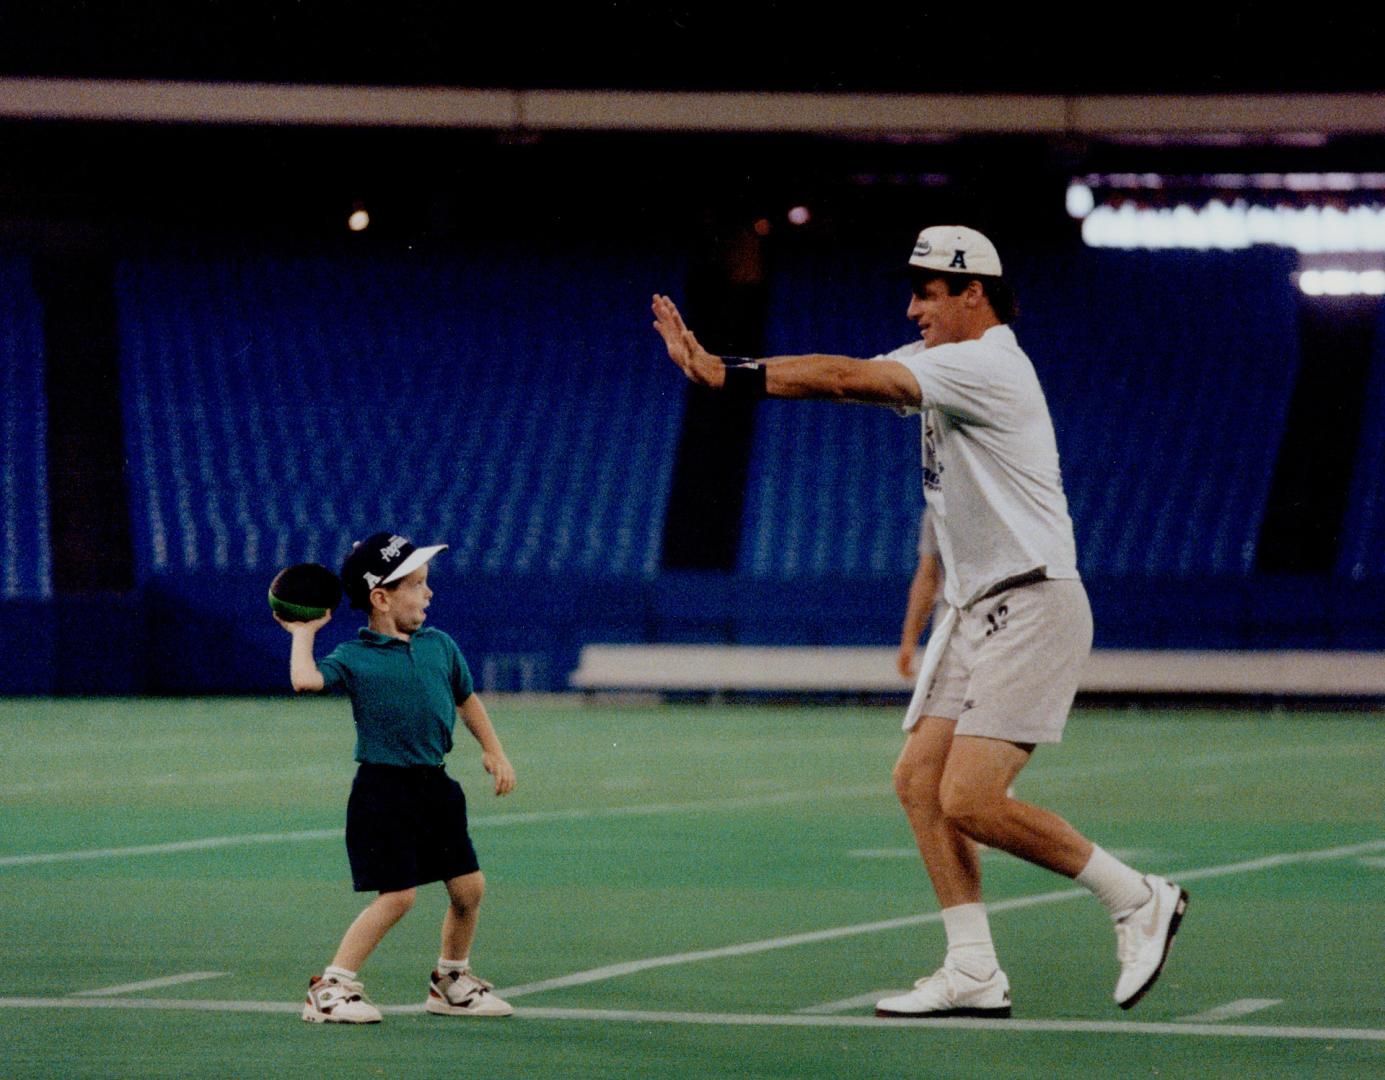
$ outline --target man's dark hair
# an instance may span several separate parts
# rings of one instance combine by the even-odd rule
[[[1002,323],[1012,322],[1019,315],[1019,305],[1013,288],[1003,278],[987,275],[973,275],[918,269],[912,269],[909,276],[911,287],[915,295],[922,296],[928,283],[933,280],[940,280],[944,282],[951,296],[959,295],[971,281],[978,281],[998,320]]]

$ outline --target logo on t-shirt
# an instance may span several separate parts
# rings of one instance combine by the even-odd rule
[[[925,490],[941,491],[941,475],[943,468],[938,455],[936,435],[931,420],[926,420],[924,424],[922,472]]]

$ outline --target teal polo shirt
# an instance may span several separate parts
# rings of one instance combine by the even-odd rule
[[[324,690],[342,689],[350,696],[357,733],[355,757],[358,762],[399,766],[440,765],[452,746],[457,707],[473,693],[473,680],[465,660],[453,639],[441,630],[424,627],[406,641],[362,628],[357,639],[343,642],[317,665],[324,679]]]

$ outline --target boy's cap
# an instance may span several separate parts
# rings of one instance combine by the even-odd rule
[[[375,587],[392,583],[401,579],[425,564],[437,554],[447,548],[446,544],[417,547],[405,537],[387,532],[378,532],[362,541],[356,542],[344,561],[341,574],[344,589],[352,607],[359,610],[369,610],[369,594]]]
[[[938,272],[998,277],[1002,275],[1001,262],[996,248],[985,235],[968,227],[947,225],[926,228],[920,232],[908,263],[909,267]]]

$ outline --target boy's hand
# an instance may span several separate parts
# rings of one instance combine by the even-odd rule
[[[331,621],[331,613],[329,610],[324,616],[316,620],[305,622],[294,622],[286,620],[276,612],[272,612],[272,617],[287,631],[291,634],[302,632],[315,633]]]
[[[495,795],[500,796],[507,794],[514,789],[516,782],[516,774],[511,764],[505,755],[499,751],[494,753],[483,753],[482,762],[484,769],[494,777],[495,785]]]

